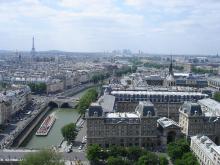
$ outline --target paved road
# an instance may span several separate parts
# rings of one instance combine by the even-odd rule
[[[44,100],[35,98],[33,101],[33,103],[28,106],[24,108],[24,110],[18,112],[11,117],[10,122],[11,123],[8,123],[3,131],[1,131],[0,136],[0,148],[4,148],[13,141],[14,137],[16,137],[31,120],[38,114],[40,110],[43,105]]]
[[[80,91],[85,89],[86,88],[90,87],[94,85],[93,83],[88,83],[86,84],[78,85],[70,89],[65,90],[64,92],[57,94],[57,96],[63,96],[70,97],[76,94],[77,92],[75,91]]]
[[[84,122],[81,129],[80,130],[77,135],[75,139],[76,144],[77,143],[81,143],[83,139],[84,136],[86,136],[86,130],[87,132],[86,125],[86,121],[84,121]]]
[[[20,150],[22,149],[16,150],[12,150],[14,149],[10,150],[4,149],[5,150],[0,150],[0,160],[11,159],[17,159],[19,160],[23,158],[26,154],[35,152],[38,150]],[[62,152],[61,155],[63,156],[64,160],[67,160],[71,161],[76,160],[87,161],[85,154],[83,151],[72,151],[74,152],[68,153]]]

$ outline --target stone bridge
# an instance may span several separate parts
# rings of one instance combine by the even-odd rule
[[[50,106],[60,108],[67,108],[69,107],[74,108],[76,105],[77,100],[75,98],[71,97],[52,97],[54,98],[50,98],[48,101],[48,106]]]

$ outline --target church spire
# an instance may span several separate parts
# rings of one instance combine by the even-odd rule
[[[169,73],[170,75],[174,75],[173,70],[173,65],[172,54],[171,57],[171,62],[169,68]]]

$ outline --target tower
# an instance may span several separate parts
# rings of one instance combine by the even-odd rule
[[[32,57],[34,57],[36,52],[35,49],[34,37],[33,35],[32,42],[32,46],[31,53]]]
[[[19,58],[19,62],[21,62],[21,53],[19,53],[19,57],[17,58]]]
[[[170,75],[174,76],[173,69],[173,64],[172,55],[171,58],[171,62],[169,68],[169,75]]]
[[[169,68],[169,72],[165,80],[165,86],[175,86],[175,81],[173,69],[173,65],[172,56],[171,57],[171,62]]]

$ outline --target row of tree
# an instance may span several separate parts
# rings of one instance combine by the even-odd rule
[[[47,87],[46,83],[29,83],[28,85],[33,93],[39,94],[46,93]]]
[[[89,146],[87,150],[87,157],[91,164],[98,165],[104,164],[105,165],[145,165],[147,164],[152,165],[156,164],[161,165],[168,165],[168,161],[165,157],[156,155],[156,154],[145,150],[139,147],[127,147],[115,146],[111,146],[107,149],[103,148],[96,144],[92,144],[94,145]]]
[[[133,66],[125,66],[116,70],[115,71],[115,75],[119,77],[125,74],[132,73],[136,72],[137,68],[137,66],[135,65],[131,65]]]
[[[169,64],[161,64],[148,62],[144,64],[144,67],[150,68],[163,69],[170,67],[169,66]],[[185,68],[182,66],[175,66],[177,65],[173,66],[174,69],[178,70],[182,70]]]
[[[129,60],[133,65],[139,66],[143,64],[143,62],[137,58],[133,58]]]
[[[95,84],[100,83],[98,82],[103,82],[105,79],[110,77],[110,74],[108,73],[97,73],[99,74],[94,74],[91,79],[91,81]]]
[[[18,164],[22,165],[65,165],[65,164],[62,157],[61,156],[61,155],[52,150],[40,150],[42,151],[30,153],[25,155],[23,160]]]
[[[188,142],[184,139],[180,139],[175,142],[169,143],[168,146],[167,150],[168,154],[171,158],[174,163],[174,165],[199,165],[199,164],[196,158],[190,150],[190,147]]]
[[[86,110],[90,105],[91,103],[95,101],[98,95],[98,93],[96,89],[95,88],[91,88],[93,89],[90,89],[81,97],[77,106],[77,109],[80,114],[84,114]]]
[[[216,74],[217,71],[216,71],[212,69],[206,69],[202,68],[192,67],[191,71],[194,73],[203,74],[207,73],[212,74]]]
[[[220,102],[220,92],[215,92],[214,95],[214,99],[219,102]]]

